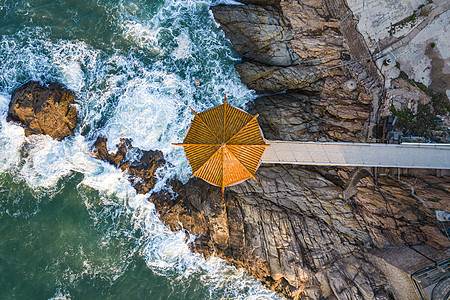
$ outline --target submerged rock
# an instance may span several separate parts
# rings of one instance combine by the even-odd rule
[[[76,107],[74,104],[74,94],[64,86],[58,83],[50,83],[46,87],[37,82],[30,81],[17,89],[13,92],[8,112],[7,121],[13,121],[25,128],[25,135],[28,136],[34,134],[46,134],[57,140],[61,140],[69,135],[73,135],[77,122],[77,116]]]

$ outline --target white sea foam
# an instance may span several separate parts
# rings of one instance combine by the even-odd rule
[[[71,298],[70,293],[69,293],[66,291],[61,291],[61,288],[58,288],[56,291],[54,296],[48,299],[49,300],[70,300]]]
[[[152,32],[150,25],[147,24],[145,25],[135,20],[130,20],[123,23],[122,27],[125,37],[134,44],[140,48],[149,50],[149,55],[155,56],[161,54],[158,46],[157,48],[157,39],[153,30]]]
[[[6,122],[6,118],[10,97],[0,95],[0,162],[0,174],[5,172],[11,169],[19,164],[21,155],[20,152],[21,147],[25,139],[24,130],[22,127]]]
[[[180,35],[178,35],[175,39],[177,43],[177,48],[172,52],[172,56],[176,59],[186,59],[190,57],[192,52],[191,48],[193,47],[192,43],[188,35],[185,31],[182,31]]]
[[[189,281],[189,277],[193,275],[199,275],[202,281],[207,284],[212,298],[255,299],[282,299],[273,292],[269,291],[262,286],[258,280],[252,278],[242,269],[238,269],[227,264],[224,260],[214,257],[207,261],[197,254],[191,252],[185,242],[186,236],[182,230],[175,232],[171,232],[159,219],[154,209],[154,205],[150,203],[143,197],[129,198],[128,205],[136,212],[135,217],[142,221],[135,224],[141,224],[143,231],[146,234],[141,252],[146,261],[147,265],[156,273],[162,275],[177,273],[176,280],[183,284]],[[194,239],[192,235],[190,241]]]

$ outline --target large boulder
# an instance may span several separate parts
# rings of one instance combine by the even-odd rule
[[[25,128],[25,135],[28,136],[34,134],[46,134],[57,140],[61,140],[69,135],[73,135],[77,122],[77,116],[76,107],[74,104],[74,94],[64,86],[58,83],[53,83],[43,86],[38,82],[30,81],[17,89],[13,92],[8,112],[7,121],[13,121]]]

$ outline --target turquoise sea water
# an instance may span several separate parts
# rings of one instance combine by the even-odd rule
[[[0,0],[0,299],[272,299],[278,297],[248,275],[216,258],[207,261],[189,251],[184,241],[184,232],[171,232],[159,221],[152,204],[148,203],[144,195],[137,195],[122,173],[115,168],[90,156],[90,147],[99,135],[107,136],[111,151],[122,136],[131,138],[135,146],[145,150],[160,149],[171,164],[160,170],[156,189],[164,188],[166,179],[175,176],[187,181],[191,171],[182,151],[169,143],[182,140],[192,117],[189,106],[198,111],[220,104],[225,93],[231,104],[240,107],[252,99],[253,93],[241,84],[233,66],[241,59],[217,27],[209,8],[212,1],[170,0],[147,1],[141,0]],[[62,82],[75,92],[79,119],[75,135],[59,142],[45,136],[25,137],[21,127],[5,122],[11,91],[30,80]],[[195,83],[195,77],[202,83],[199,87]]]

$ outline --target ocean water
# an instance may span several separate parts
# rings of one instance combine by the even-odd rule
[[[200,111],[222,103],[225,93],[231,105],[243,108],[255,95],[240,82],[234,66],[240,59],[215,23],[209,8],[219,2],[184,0],[0,0],[0,299],[275,299],[276,295],[246,273],[215,257],[207,261],[187,249],[184,231],[171,232],[160,222],[152,204],[147,201],[145,195],[137,195],[123,173],[107,163],[94,159],[89,152],[94,141],[100,135],[108,137],[108,149],[113,150],[121,137],[132,138],[134,146],[147,150],[162,149],[169,164],[159,171],[156,190],[164,188],[167,179],[176,176],[184,181],[188,179],[191,171],[182,149],[170,144],[182,140],[193,117],[188,106]],[[11,94],[16,88],[29,80],[61,82],[75,92],[79,122],[74,135],[60,142],[45,136],[36,135],[26,138],[21,127],[5,122]],[[195,83],[195,77],[202,83],[199,87]]]

